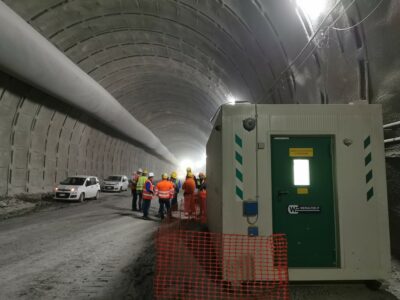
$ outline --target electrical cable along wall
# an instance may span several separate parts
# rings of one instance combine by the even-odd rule
[[[0,75],[0,195],[9,195],[21,193],[28,193],[51,192],[55,184],[70,175],[82,174],[93,175],[102,178],[111,174],[124,174],[129,175],[139,167],[146,168],[158,174],[171,169],[172,166],[139,148],[132,145],[120,137],[116,133],[105,127],[99,126],[98,121],[92,119],[74,108],[56,101],[51,97],[1,72]]]

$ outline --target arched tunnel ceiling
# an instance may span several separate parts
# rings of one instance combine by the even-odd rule
[[[220,105],[226,102],[229,94],[240,100],[258,103],[344,103],[363,98],[371,102],[379,96],[371,92],[372,87],[379,91],[381,81],[372,75],[363,75],[369,82],[367,94],[359,91],[358,64],[368,60],[367,50],[370,51],[370,69],[376,69],[382,58],[369,48],[364,26],[357,31],[363,45],[359,46],[354,31],[319,36],[300,64],[294,65],[284,76],[280,76],[306,43],[315,25],[306,18],[296,5],[296,1],[286,0],[238,0],[234,1],[212,0],[98,0],[94,1],[74,0],[6,0],[5,2],[74,62],[103,86],[135,117],[154,132],[167,147],[179,158],[202,155],[212,125],[209,121]],[[369,12],[375,3],[365,3],[343,0],[336,12],[330,17],[339,21],[334,25],[349,26]],[[372,20],[385,21],[381,29],[387,25],[386,12],[392,4],[388,1],[381,6]],[[334,6],[334,1],[326,0],[328,8]],[[372,31],[371,35],[376,39],[376,31],[366,26]],[[331,68],[334,63],[337,69]],[[270,90],[277,85],[278,89]]]

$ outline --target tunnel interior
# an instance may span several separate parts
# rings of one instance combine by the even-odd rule
[[[213,125],[211,120],[220,106],[233,101],[239,102],[284,104],[299,103],[335,104],[362,101],[382,104],[385,124],[399,120],[400,76],[398,72],[400,43],[397,30],[400,24],[400,3],[395,0],[388,1],[320,0],[318,5],[310,6],[307,1],[293,0],[272,1],[266,0],[144,0],[126,1],[98,0],[94,1],[74,0],[4,0],[6,4],[74,63],[103,87],[133,116],[153,132],[183,165],[192,164],[199,170],[204,168],[205,146]],[[139,166],[159,174],[181,166],[169,163],[149,152],[135,141],[126,138],[100,122],[96,118],[9,74],[0,68],[0,195],[47,192],[68,175],[93,174],[103,178],[113,173],[130,174]],[[398,181],[399,167],[398,148],[390,146],[387,159],[390,212],[393,235],[398,221]],[[398,136],[398,129],[385,132],[389,136]],[[392,239],[392,248],[400,252],[396,239]]]

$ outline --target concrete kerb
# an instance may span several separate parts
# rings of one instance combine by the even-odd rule
[[[40,193],[36,194],[20,194],[12,196],[4,196],[0,197],[0,220],[6,219],[14,217],[19,216],[32,212],[41,208],[47,207],[52,205],[57,202],[55,202],[51,193]]]

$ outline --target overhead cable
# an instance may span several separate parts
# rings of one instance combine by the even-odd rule
[[[267,97],[271,96],[274,91],[275,86],[279,83],[284,75],[294,66],[316,37],[325,24],[325,23],[330,16],[338,6],[341,2],[340,0],[335,3],[335,4],[329,11],[308,41],[305,45],[295,57],[291,63],[282,71],[268,90],[269,90],[269,93],[265,96]],[[355,0],[352,0],[352,1],[337,18],[326,27],[324,32],[333,26],[343,15],[350,7],[350,6],[354,4]],[[312,51],[307,56],[302,62],[301,64],[308,59],[311,54],[315,49],[317,47],[313,47]]]
[[[370,13],[360,21],[357,23],[349,27],[343,28],[331,27],[331,29],[339,31],[346,31],[358,26],[359,25],[361,24],[371,16],[379,7],[383,2],[383,0],[382,0],[374,7],[376,8],[372,9]]]

